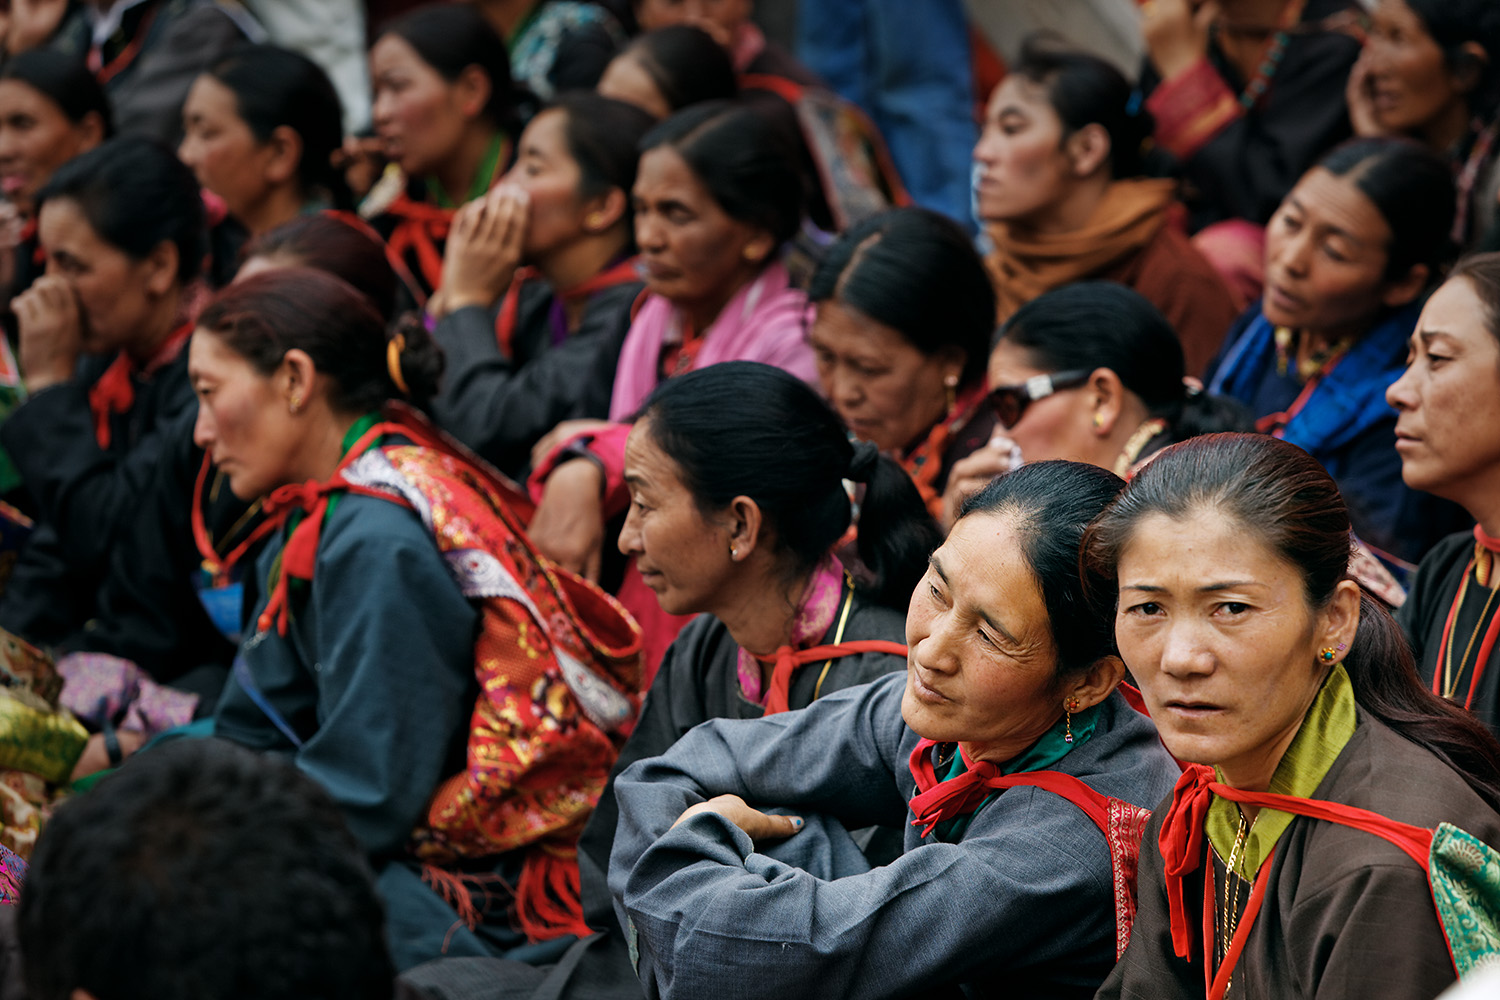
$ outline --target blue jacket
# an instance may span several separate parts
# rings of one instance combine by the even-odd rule
[[[1417,301],[1389,315],[1356,342],[1338,364],[1314,386],[1304,405],[1277,435],[1317,457],[1337,483],[1348,505],[1356,535],[1377,549],[1413,564],[1438,540],[1464,524],[1462,513],[1454,505],[1408,488],[1402,480],[1400,456],[1395,450],[1396,411],[1385,402],[1386,389],[1404,373],[1408,342],[1423,304]],[[1303,387],[1292,375],[1279,376],[1275,369],[1274,329],[1255,303],[1241,316],[1208,374],[1208,391],[1235,397],[1250,406],[1257,419],[1288,409]]]

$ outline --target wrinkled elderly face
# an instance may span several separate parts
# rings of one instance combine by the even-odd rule
[[[927,572],[914,591],[907,617],[908,677],[902,704],[903,719],[918,735],[940,742],[962,742],[971,758],[1004,760],[1039,738],[1063,715],[1063,695],[1056,679],[1057,651],[1041,587],[1022,552],[1014,514],[974,513],[959,520],[942,546],[933,555]]]
[[[1470,280],[1458,277],[1445,283],[1427,302],[1411,338],[1407,371],[1387,390],[1386,399],[1398,412],[1396,448],[1402,459],[1403,478],[1409,486],[1452,499],[1474,511],[1486,505],[1500,467],[1500,344],[1489,324],[1493,321]]]

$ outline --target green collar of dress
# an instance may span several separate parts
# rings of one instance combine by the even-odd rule
[[[1066,719],[1060,720],[1024,752],[999,766],[1003,775],[1043,770],[1056,765],[1072,750],[1086,742],[1094,734],[1101,706],[1096,705],[1072,714],[1073,742],[1067,742],[1066,735],[1068,724]],[[1001,794],[997,791],[988,796],[970,813],[956,817],[939,825],[937,829],[938,838],[948,843],[961,838],[972,817]],[[947,770],[940,780],[945,781],[958,777],[967,770],[962,754],[955,749]]]
[[[380,421],[381,417],[377,411],[363,415],[354,422],[341,440],[341,458],[347,455],[363,436]],[[343,495],[340,491],[329,494],[323,522],[326,525],[328,519],[333,513]],[[292,514],[288,519],[288,534],[303,519],[300,511]]]
[[[465,201],[473,201],[485,195],[496,176],[502,156],[507,145],[507,137],[503,131],[497,131],[487,147],[486,152],[472,181]],[[423,183],[429,202],[441,208],[457,208],[444,189],[435,177],[425,177]]]
[[[1351,683],[1343,665],[1339,663],[1332,669],[1272,777],[1267,791],[1304,798],[1311,796],[1355,732],[1356,724],[1356,702]],[[1270,857],[1276,843],[1294,817],[1289,813],[1263,808],[1259,812],[1247,835],[1243,850],[1243,864],[1236,863],[1236,871],[1247,880],[1254,878],[1261,864]],[[1205,830],[1220,859],[1228,859],[1239,831],[1240,815],[1238,806],[1216,796],[1209,809]]]
[[[351,426],[341,441],[341,457],[346,456],[358,441],[381,420],[381,415],[377,412],[370,412],[357,419]]]
[[[381,420],[381,415],[376,411],[364,415],[353,423],[341,441],[341,457],[346,456],[359,440]],[[264,594],[270,594],[280,574],[282,553],[278,553],[274,559],[265,583]],[[344,494],[340,491],[335,491],[328,496],[322,522],[325,527]],[[289,538],[306,515],[300,510],[294,510],[287,518],[284,536]],[[300,593],[306,586],[308,582],[294,576],[289,582],[289,589]],[[295,618],[295,613],[289,609],[289,616]]]

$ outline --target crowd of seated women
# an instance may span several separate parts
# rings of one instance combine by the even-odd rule
[[[1500,9],[1479,0],[1154,0],[1139,7],[1145,65],[1120,67],[1050,36],[1028,38],[981,108],[967,218],[911,203],[872,120],[761,32],[747,0],[428,3],[370,19],[368,136],[345,135],[348,112],[324,68],[303,53],[242,39],[247,20],[208,0],[145,0],[47,11],[16,3],[0,25],[0,295],[0,904],[4,998],[247,997],[1431,997],[1500,957],[1500,607],[1500,266],[1495,144],[1500,126]],[[331,977],[316,963],[179,963],[189,904],[161,881],[184,871],[264,903],[253,845],[223,829],[219,781],[302,803],[342,853],[333,887],[286,861],[291,826],[267,824],[270,871],[300,946],[378,907],[385,934],[363,976]],[[265,914],[240,929],[204,920],[227,957],[267,952]],[[73,918],[93,879],[115,910]]]

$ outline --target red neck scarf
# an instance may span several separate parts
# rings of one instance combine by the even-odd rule
[[[942,495],[935,487],[943,464],[943,457],[955,433],[969,422],[985,399],[985,388],[983,382],[969,388],[957,397],[953,406],[940,422],[931,429],[926,438],[900,462],[911,477],[929,513],[941,520],[943,506]]]
[[[517,270],[503,299],[495,324],[497,342],[503,354],[508,358],[513,358],[513,346],[518,316],[520,292],[524,283],[538,278],[540,274],[536,267],[527,266]],[[576,285],[554,292],[560,303],[569,303],[585,299],[602,290],[639,279],[637,268],[638,257],[631,256]]]
[[[212,539],[205,520],[204,503],[205,485],[209,474],[213,467],[210,455],[205,454],[195,481],[190,519],[191,527],[195,543],[202,560],[202,568],[211,575],[215,586],[222,586],[230,582],[233,570],[253,546],[278,526],[280,522],[262,521],[237,545],[226,554],[221,556]]]
[[[137,374],[148,376],[176,359],[187,343],[194,329],[194,324],[190,322],[178,328],[144,364],[138,364],[128,353],[121,351],[101,376],[88,391],[89,406],[93,415],[96,439],[101,449],[109,449],[112,439],[110,420],[114,415],[127,412],[135,402],[135,389],[132,379]]]
[[[278,574],[265,607],[257,621],[257,631],[265,632],[274,624],[279,634],[285,635],[289,619],[288,586],[292,578],[306,582],[313,578],[317,549],[330,497],[339,492],[373,494],[371,490],[349,484],[344,478],[343,472],[384,435],[392,433],[407,433],[407,428],[394,423],[382,422],[374,425],[351,446],[329,479],[322,482],[312,480],[299,484],[287,484],[276,489],[263,502],[265,519],[260,534],[284,525],[295,510],[307,514],[290,533],[280,554]]]
[[[1426,871],[1431,847],[1432,831],[1394,821],[1370,811],[1337,803],[1266,792],[1247,792],[1218,782],[1211,766],[1188,763],[1178,781],[1159,833],[1159,848],[1163,859],[1173,952],[1181,959],[1192,961],[1192,933],[1184,897],[1183,880],[1204,864],[1207,837],[1205,829],[1210,805],[1215,794],[1230,801],[1334,822],[1380,836],[1405,852]],[[1263,861],[1233,937],[1216,974],[1211,966],[1214,943],[1214,898],[1212,866],[1206,870],[1201,929],[1206,990],[1209,1000],[1222,1000],[1262,903],[1273,864],[1269,856]]]
[[[921,835],[925,837],[931,834],[938,824],[971,812],[995,789],[992,780],[1005,777],[998,766],[990,762],[970,760],[960,744],[958,750],[967,768],[963,773],[947,781],[942,781],[936,775],[929,750],[939,744],[923,737],[918,743],[909,758],[909,766],[919,792],[908,804],[914,816],[912,826],[922,826]]]
[[[441,286],[443,255],[438,245],[448,238],[455,210],[417,201],[403,193],[385,211],[399,219],[387,242],[391,254],[404,261],[409,251],[413,256],[421,279],[428,290],[435,291]]]

